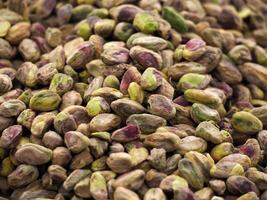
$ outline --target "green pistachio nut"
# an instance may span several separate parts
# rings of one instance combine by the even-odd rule
[[[88,138],[88,137],[77,131],[70,131],[64,134],[64,141],[69,150],[74,153],[79,153],[83,150],[89,145],[90,141]]]
[[[222,99],[218,96],[211,92],[206,90],[194,89],[189,89],[184,92],[184,95],[187,101],[194,103],[200,103],[206,105],[210,107],[212,107],[216,108],[222,101]]]
[[[156,132],[154,133],[149,135],[145,137],[145,139],[144,144],[150,147],[158,148],[162,148],[169,152],[176,150],[179,148],[179,145],[181,141],[179,137],[175,134],[170,132]]]
[[[191,108],[191,112],[190,113],[193,120],[197,123],[199,123],[203,121],[209,121],[211,120],[215,122],[219,122],[221,119],[219,114],[217,110],[211,108],[203,104],[195,103],[194,103]]]
[[[235,130],[241,133],[248,134],[254,134],[262,130],[263,126],[262,123],[257,117],[250,113],[245,111],[241,111],[236,113],[232,116],[231,123],[232,125]]]
[[[165,40],[159,37],[151,36],[143,36],[135,38],[134,38],[132,42],[130,43],[134,46],[139,46],[155,51],[163,50],[167,48],[168,46],[168,42]]]
[[[130,23],[125,22],[121,22],[117,24],[115,28],[114,33],[113,32],[114,37],[121,41],[127,41],[129,37],[133,34],[134,34],[135,30],[132,24]]]
[[[91,98],[87,104],[86,108],[89,116],[93,117],[96,116],[101,113],[106,113],[110,112],[110,107],[108,103],[106,102],[104,98],[100,97],[93,97],[92,100]]]
[[[96,34],[104,38],[106,38],[110,36],[113,32],[115,28],[116,23],[115,20],[109,19],[101,19],[95,23],[94,28],[95,34]]]
[[[160,72],[154,68],[150,67],[143,72],[141,80],[141,87],[146,90],[151,91],[156,90],[162,83],[162,79],[163,79]]]
[[[171,7],[163,7],[162,12],[162,17],[170,23],[173,28],[182,33],[184,33],[188,31],[188,28],[186,23],[185,20],[182,15],[173,8]]]
[[[37,75],[38,69],[36,65],[30,62],[25,62],[19,67],[17,71],[17,75],[16,77],[20,82],[26,86],[31,87],[32,87],[36,86],[37,82]]]
[[[36,112],[30,109],[25,109],[27,110],[22,111],[18,117],[17,118],[17,123],[27,128],[27,129],[31,129],[32,123],[34,119],[36,116]]]
[[[228,142],[224,142],[224,143],[219,144],[213,147],[210,153],[211,157],[215,160],[213,161],[218,161],[224,157],[233,153],[234,153],[234,148],[233,144]]]
[[[0,33],[0,37],[4,37],[7,35],[9,28],[10,30],[11,24],[9,21],[1,21],[0,24],[1,29]]]
[[[193,162],[186,158],[183,158],[183,159],[179,161],[179,167],[180,175],[184,178],[185,178],[189,185],[194,188],[197,189],[201,189],[203,187],[204,183],[203,177],[199,173],[196,169],[196,168],[193,163]]]
[[[75,185],[74,190],[75,194],[83,198],[90,198],[91,196],[90,191],[87,190],[90,188],[90,177],[87,177],[85,178],[80,181]]]
[[[30,26],[31,26],[29,22],[19,22],[12,26],[11,27],[8,32],[5,38],[12,44],[16,45],[20,43],[24,38],[28,38],[30,35]]]
[[[34,94],[30,100],[29,107],[34,110],[39,111],[51,111],[56,109],[59,105],[61,101],[61,99],[59,95],[57,93],[50,90],[42,90]]]
[[[71,90],[73,86],[74,81],[73,80],[71,77],[65,74],[59,73],[58,73],[53,76],[53,77],[50,84],[49,89],[50,90],[57,93],[57,94],[62,95],[67,92]]]
[[[159,26],[158,22],[157,22],[151,14],[144,12],[140,12],[136,14],[133,23],[133,25],[142,32],[145,33],[149,34],[153,33],[158,30]]]
[[[38,168],[34,166],[30,165],[21,164],[8,176],[8,185],[9,185],[14,188],[17,188],[25,186],[33,182],[38,179],[39,173]]]
[[[178,148],[177,152],[182,155],[186,154],[188,152],[192,151],[196,151],[202,153],[204,153],[207,148],[207,142],[203,139],[199,137],[192,136],[189,136],[182,138]]]
[[[112,75],[110,75],[106,77],[103,82],[103,87],[109,87],[117,89],[119,89],[120,85],[120,81],[119,80],[116,76]]]
[[[86,18],[89,13],[93,10],[93,6],[89,4],[83,4],[79,5],[73,8],[72,11],[71,19],[75,21],[80,21]]]
[[[3,159],[0,166],[0,175],[4,177],[8,177],[8,175],[10,175],[14,170],[14,165],[9,157],[8,157],[4,159]]]
[[[190,73],[183,75],[179,80],[179,81],[176,86],[178,90],[186,91],[188,89],[205,89],[209,84],[211,80],[211,76],[209,75],[205,75],[194,73]]]
[[[43,134],[48,131],[49,127],[53,124],[54,118],[55,120],[56,114],[53,112],[45,112],[47,113],[40,114],[35,117],[32,122],[30,130],[31,130],[32,135],[36,136],[37,137],[43,137]]]
[[[128,172],[122,175],[115,179],[112,185],[114,188],[123,187],[132,190],[137,191],[143,185],[145,177],[145,173],[143,170],[137,169],[130,172]]]
[[[170,175],[166,177],[161,181],[161,182],[159,186],[163,191],[170,192],[174,191],[180,188],[188,188],[188,184],[187,180],[177,175]]]
[[[4,117],[11,117],[18,116],[22,111],[26,109],[26,105],[21,101],[16,99],[12,99],[10,100],[9,100],[5,102],[0,105],[0,115]]]
[[[105,178],[98,172],[94,172],[91,177],[90,180],[90,192],[93,198],[98,199],[108,199],[107,184]]]
[[[129,85],[128,89],[128,93],[130,97],[130,99],[139,103],[142,104],[144,100],[144,92],[142,88],[139,84],[135,82],[131,82]]]
[[[54,48],[58,46],[62,43],[62,33],[60,29],[56,28],[47,28],[45,32],[45,38],[47,42],[50,46]]]
[[[102,113],[103,114],[99,114],[93,118],[90,122],[89,126],[91,131],[107,131],[119,126],[121,122],[121,118],[118,116],[114,114]]]
[[[202,138],[215,144],[219,144],[225,142],[231,142],[232,140],[231,134],[226,131],[222,130],[221,131],[212,123],[214,122],[208,121],[203,121],[197,126],[196,130],[195,135]]]
[[[236,63],[238,64],[242,64],[246,62],[250,62],[252,59],[251,54],[248,48],[244,45],[239,45],[235,46],[233,49],[232,48],[228,54],[231,59]]]
[[[71,191],[75,186],[75,185],[83,179],[91,174],[91,171],[87,169],[77,169],[73,171],[69,174],[67,178],[63,183],[63,188],[67,191]]]

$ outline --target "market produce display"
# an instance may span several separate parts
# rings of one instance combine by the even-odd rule
[[[0,0],[0,200],[159,200],[267,200],[267,0]]]

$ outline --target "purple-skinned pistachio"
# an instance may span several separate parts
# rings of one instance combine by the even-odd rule
[[[233,194],[239,194],[237,195],[246,194],[248,192],[252,191],[256,193],[257,194],[259,194],[259,191],[256,185],[251,181],[247,178],[243,176],[232,176],[227,179],[226,184],[228,191],[232,193]]]
[[[0,146],[3,148],[11,148],[15,147],[18,143],[20,138],[22,135],[23,129],[22,131],[22,126],[18,125],[14,125],[9,127],[3,131],[1,136],[0,139]]]
[[[65,4],[61,6],[57,9],[57,18],[60,25],[66,24],[71,18],[73,6],[70,4]]]
[[[164,118],[156,116],[157,115],[145,114],[134,114],[127,118],[127,124],[133,124],[138,125],[142,133],[151,133],[155,132],[158,127],[164,126],[166,125],[166,121]]]
[[[155,90],[160,86],[162,85],[163,79],[162,74],[157,70],[151,67],[148,67],[143,73],[141,79],[141,86],[146,90],[151,91]]]
[[[98,96],[102,97],[109,103],[118,99],[121,99],[123,96],[123,94],[117,89],[109,87],[104,87],[97,89],[91,93],[93,97]]]
[[[38,69],[36,65],[30,62],[26,62],[22,64],[17,71],[17,77],[16,75],[17,80],[18,80],[23,84],[29,87],[33,87],[36,86],[37,82],[37,75]]]
[[[110,15],[116,20],[120,21],[124,21],[131,22],[134,18],[137,13],[141,10],[139,7],[129,4],[125,4],[127,5],[121,5],[110,9]]]
[[[31,27],[31,36],[33,36],[44,37],[45,33],[45,26],[42,24],[38,22],[36,22],[32,24]]]
[[[42,139],[43,144],[48,148],[53,150],[54,149],[57,147],[62,146],[63,144],[63,140],[61,136],[55,132],[53,131],[49,131],[45,133]]]
[[[53,150],[52,163],[52,164],[59,165],[64,167],[67,166],[70,161],[71,161],[72,157],[70,150],[69,150],[65,147],[63,147],[59,146],[61,147],[57,147]]]
[[[89,150],[90,149],[86,149],[84,150],[78,154],[75,155],[72,160],[70,164],[70,168],[73,169],[80,169],[85,167],[86,166],[90,165],[94,160],[94,159]]]
[[[12,187],[17,188],[28,185],[28,184],[33,182],[33,181],[37,180],[38,176],[39,176],[39,172],[37,168],[37,167],[34,166],[21,164],[8,176],[8,184]]]
[[[54,0],[40,0],[34,3],[34,5],[35,11],[34,9],[36,17],[37,18],[45,18],[50,15],[53,10],[55,7],[57,2]]]
[[[123,63],[128,63],[129,57],[129,50],[123,47],[118,47],[120,46],[110,49],[108,48],[104,49],[103,53],[101,55],[103,62],[108,65],[113,65]]]
[[[250,158],[252,166],[256,166],[261,159],[261,151],[259,143],[256,139],[248,139],[246,142],[246,143],[239,147],[239,152],[243,154],[248,156]]]
[[[135,46],[130,49],[130,55],[133,60],[137,65],[140,69],[145,69],[149,67],[152,67],[160,70],[161,68],[162,70],[163,65],[162,56],[157,53],[148,49],[144,48],[140,46]]]
[[[11,117],[18,116],[22,111],[26,109],[26,105],[21,101],[17,99],[12,99],[10,100],[9,100],[5,102],[0,105],[0,115],[4,117]]]
[[[73,171],[68,175],[67,179],[63,182],[63,187],[66,191],[70,191],[74,188],[77,183],[86,177],[91,174],[91,171],[87,169],[77,169]]]
[[[137,125],[129,124],[127,126],[117,130],[112,133],[111,139],[115,141],[122,142],[128,142],[136,139],[139,138],[140,131],[138,126]]]
[[[35,144],[31,143],[28,143],[23,145],[16,151],[15,156],[17,160],[25,164],[36,165],[41,165],[47,163],[51,160],[52,156],[52,151],[49,149],[40,145]]]
[[[121,117],[121,118],[126,119],[131,115],[134,114],[140,114],[146,112],[146,110],[142,105],[135,101],[126,99],[120,99],[116,100],[111,103],[111,107],[115,113]]]
[[[51,63],[47,64],[38,69],[37,74],[37,80],[40,84],[44,85],[48,85],[51,81],[54,75],[58,72],[57,69],[56,64],[54,63]]]
[[[85,149],[89,144],[90,142],[88,138],[86,136],[79,132],[75,131],[70,131],[64,134],[64,141],[69,150],[75,153],[78,153]]]
[[[74,68],[80,68],[93,59],[94,55],[94,47],[92,43],[90,42],[84,42],[79,45],[74,50],[67,58],[67,64],[71,65]]]
[[[11,90],[13,86],[11,78],[9,76],[4,74],[0,74],[0,94],[3,94]]]
[[[149,104],[148,110],[150,113],[164,118],[167,119],[173,118],[174,117],[176,113],[176,109],[174,104],[171,100],[164,96],[162,95],[154,94],[150,96],[149,95],[148,102],[148,106]]]
[[[23,56],[24,60],[28,61],[35,62],[40,59],[40,50],[36,42],[30,39],[26,39],[28,38],[24,39],[20,42],[18,49],[21,55]]]
[[[184,50],[183,48],[183,50],[182,55],[183,53],[183,58],[184,58],[189,61],[193,61],[197,59],[202,55],[205,53],[206,47],[205,49],[206,44],[203,40],[195,38],[194,38],[190,40],[186,43]]]
[[[131,82],[135,82],[139,84],[141,83],[141,74],[137,69],[136,67],[130,67],[124,74],[121,81],[120,86],[120,91],[124,94],[126,94],[129,86]]]

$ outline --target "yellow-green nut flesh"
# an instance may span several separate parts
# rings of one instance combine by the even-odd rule
[[[50,90],[42,90],[33,95],[31,99],[30,100],[29,107],[34,110],[39,111],[51,111],[57,109],[61,101],[61,97],[55,92]]]
[[[141,32],[146,33],[148,34],[153,33],[158,30],[159,26],[158,22],[157,22],[151,14],[144,12],[141,12],[137,13],[134,19],[133,24],[136,28],[138,28]]]
[[[246,134],[254,134],[262,130],[263,128],[262,122],[255,116],[252,114],[248,112],[244,111],[241,111],[236,113],[232,116],[231,123],[234,129],[238,132]]]

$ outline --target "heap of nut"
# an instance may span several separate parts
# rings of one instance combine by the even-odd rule
[[[0,0],[0,200],[84,200],[89,199],[102,200],[267,200],[267,0]]]

